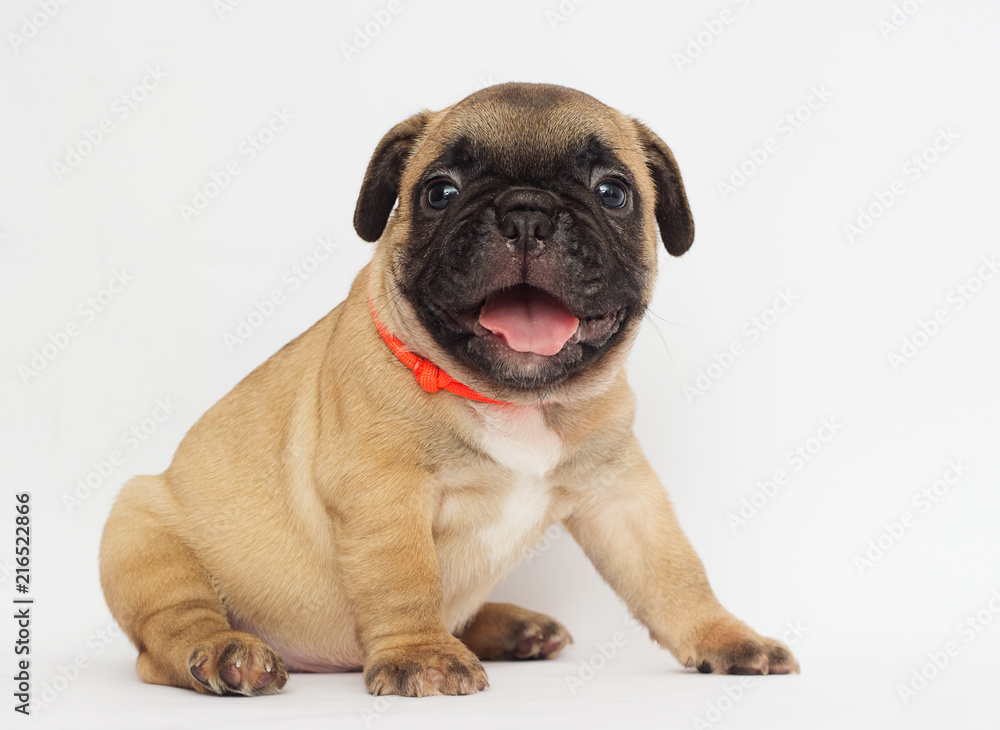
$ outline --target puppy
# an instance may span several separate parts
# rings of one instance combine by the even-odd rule
[[[552,523],[563,524],[634,615],[683,665],[703,672],[772,674],[799,671],[786,646],[756,633],[721,607],[633,433],[635,401],[622,369],[652,292],[657,267],[657,232],[670,255],[680,256],[693,244],[693,223],[679,172],[669,147],[647,127],[582,93],[551,85],[506,84],[487,88],[444,110],[417,114],[392,128],[378,144],[365,175],[353,220],[357,233],[378,246],[343,303],[245,378],[190,429],[165,473],[134,478],[120,491],[101,544],[101,581],[110,610],[138,649],[137,671],[143,680],[217,694],[269,695],[282,689],[291,671],[363,670],[364,683],[372,694],[469,694],[488,686],[481,659],[552,658],[572,637],[552,618],[516,606],[485,602],[493,588]]]

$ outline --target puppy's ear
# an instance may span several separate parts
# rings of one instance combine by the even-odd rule
[[[656,187],[655,215],[665,247],[670,254],[679,256],[687,251],[693,243],[694,235],[694,224],[679,170],[672,153],[666,144],[652,131],[637,120],[633,120]]]
[[[368,165],[356,206],[354,217],[354,228],[362,239],[371,242],[377,241],[382,234],[399,193],[399,185],[404,167],[430,117],[429,112],[421,112],[396,125],[380,141]]]

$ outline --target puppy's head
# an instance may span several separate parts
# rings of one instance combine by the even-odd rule
[[[412,348],[480,392],[516,399],[571,393],[609,381],[621,366],[649,300],[656,269],[657,229],[669,253],[679,256],[692,245],[694,227],[680,175],[669,148],[650,129],[580,92],[552,85],[506,84],[487,88],[442,111],[420,113],[395,126],[380,142],[369,164],[355,212],[355,229],[364,240],[379,241],[375,272],[382,278],[379,288],[396,326]]]

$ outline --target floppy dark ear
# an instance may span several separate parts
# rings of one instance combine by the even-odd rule
[[[398,195],[401,176],[406,162],[428,121],[429,113],[421,112],[396,125],[380,141],[368,165],[356,206],[354,217],[354,227],[360,238],[370,242],[377,241],[383,232]]]
[[[634,119],[639,138],[647,158],[647,164],[655,183],[656,193],[655,215],[665,247],[670,254],[679,256],[687,251],[693,243],[694,235],[694,224],[679,170],[672,153],[666,144],[653,131]]]

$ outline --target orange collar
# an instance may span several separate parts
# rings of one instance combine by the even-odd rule
[[[400,340],[391,334],[377,316],[372,293],[368,292],[372,317],[379,334],[399,361],[412,371],[419,385],[427,392],[432,394],[442,389],[463,397],[480,402],[499,405],[512,405],[511,403],[489,398],[455,380],[433,363],[407,350]]]

